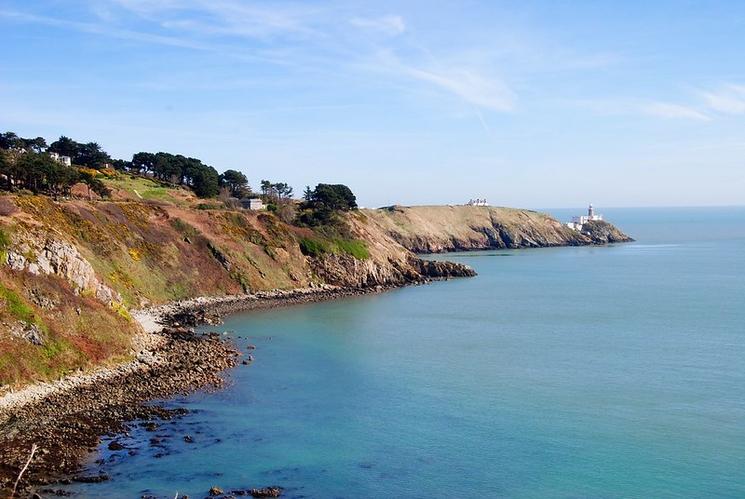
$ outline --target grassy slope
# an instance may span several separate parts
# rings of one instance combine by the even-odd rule
[[[26,195],[0,197],[0,257],[7,246],[32,241],[38,247],[50,238],[72,244],[94,269],[97,279],[121,294],[123,308],[108,307],[87,294],[76,294],[70,284],[60,277],[35,275],[0,265],[0,385],[55,378],[71,370],[117,360],[129,356],[130,340],[139,327],[130,320],[125,310],[203,295],[225,295],[257,290],[303,288],[316,281],[359,286],[401,282],[402,276],[412,277],[411,254],[394,240],[413,246],[424,241],[433,252],[443,249],[455,239],[483,246],[486,236],[476,228],[497,223],[523,235],[548,237],[554,244],[566,243],[566,228],[541,213],[503,208],[443,207],[397,208],[393,210],[363,210],[347,215],[349,233],[345,237],[286,225],[271,213],[206,209],[191,193],[146,179],[124,176],[105,180],[113,190],[112,201],[67,200],[58,202],[46,197]],[[10,334],[20,323],[37,324],[46,340],[41,347]],[[32,262],[36,255],[26,254]]]
[[[136,329],[130,320],[92,298],[74,294],[68,283],[56,277],[31,275],[2,269],[0,273],[0,384],[17,384],[31,380],[40,380],[56,378],[77,368],[100,364],[107,361],[116,361],[127,357],[130,340]],[[41,330],[45,340],[44,345],[38,346],[10,334],[10,329],[18,327],[22,322],[35,324]],[[39,295],[54,303],[54,308],[43,307],[37,304]]]
[[[451,248],[453,241],[458,241],[460,247],[466,248],[471,247],[475,248],[488,246],[488,239],[482,229],[492,229],[495,225],[500,227],[507,233],[514,234],[517,242],[540,241],[546,245],[568,244],[577,238],[578,234],[544,213],[528,210],[498,207],[440,206],[425,206],[405,207],[397,206],[390,208],[364,211],[387,233],[393,235],[395,239],[410,249],[419,249],[423,246],[433,252]]]
[[[318,280],[299,244],[304,239],[317,241],[333,253],[352,255],[362,260],[370,256],[365,243],[324,236],[311,231],[286,225],[271,213],[197,209],[201,202],[182,189],[167,188],[148,179],[133,179],[127,176],[116,180],[105,180],[114,190],[112,201],[69,200],[58,202],[43,196],[0,196],[0,253],[4,253],[2,245],[30,241],[42,242],[49,237],[71,243],[92,266],[99,280],[121,294],[124,307],[129,309],[202,295],[225,295],[248,291],[305,287]],[[77,296],[69,283],[58,277],[33,275],[24,271],[14,271],[3,265],[0,269],[0,386],[55,378],[71,370],[117,360],[129,355],[130,340],[138,328],[128,317],[125,309],[117,311],[88,296]],[[10,333],[22,323],[36,323],[42,330],[46,345],[38,347]],[[49,296],[54,304],[52,308],[44,308],[34,303],[35,295]],[[140,201],[134,190],[146,199]]]

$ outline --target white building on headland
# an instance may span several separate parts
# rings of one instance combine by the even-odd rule
[[[50,152],[49,154],[52,159],[69,167],[70,166],[72,165],[70,156],[59,155],[58,153],[54,152]]]
[[[470,206],[489,206],[489,205],[486,198],[482,199],[470,199],[468,203],[465,205]]]
[[[595,214],[594,209],[591,203],[588,208],[588,212],[586,216],[577,216],[573,217],[571,222],[565,223],[568,227],[578,231],[582,229],[582,226],[586,223],[590,221],[603,221],[603,216],[599,214]]]
[[[258,198],[245,198],[240,201],[244,209],[256,211],[264,210],[265,206],[262,200]]]

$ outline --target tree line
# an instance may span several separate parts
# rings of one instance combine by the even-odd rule
[[[163,182],[188,187],[200,198],[210,198],[220,195],[223,199],[234,198],[259,197],[252,190],[245,175],[240,171],[229,169],[219,174],[216,169],[195,158],[164,152],[136,152],[130,160],[113,159],[97,142],[81,143],[63,135],[49,145],[43,137],[23,138],[12,132],[0,133],[0,190],[27,189],[35,193],[45,193],[53,195],[69,195],[72,185],[83,182],[92,191],[103,197],[110,194],[109,190],[92,170],[103,170],[108,168],[157,179]],[[319,184],[313,189],[306,187],[303,196],[303,201],[298,204],[293,198],[293,188],[285,182],[260,181],[260,195],[269,209],[278,213],[282,219],[310,226],[334,224],[336,213],[357,209],[356,198],[350,189],[342,184]],[[71,158],[71,166],[55,159],[50,153]]]
[[[68,194],[73,184],[80,182],[87,183],[91,189],[102,195],[108,193],[104,185],[96,176],[79,168],[98,170],[109,168],[130,173],[146,175],[172,184],[190,187],[198,197],[208,198],[218,195],[222,187],[226,187],[231,195],[240,196],[251,193],[245,175],[235,170],[229,170],[220,175],[217,170],[198,159],[164,152],[153,153],[141,152],[134,154],[131,161],[113,158],[96,142],[81,143],[63,135],[49,145],[43,137],[23,138],[12,132],[0,133],[0,175],[4,181],[0,184],[5,189],[28,189],[35,193],[44,192],[55,195]],[[70,157],[72,166],[66,166],[63,162],[54,160],[49,153]]]

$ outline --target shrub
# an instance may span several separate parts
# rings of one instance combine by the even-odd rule
[[[335,241],[336,246],[343,252],[350,255],[359,260],[364,260],[370,257],[369,251],[364,241],[358,240],[345,240],[341,239]]]
[[[14,318],[29,323],[35,323],[36,321],[34,310],[22,300],[18,294],[0,284],[0,298],[5,301],[7,312]]]
[[[300,248],[302,253],[307,256],[315,257],[320,256],[324,254],[332,252],[329,244],[324,241],[318,239],[306,238],[302,238],[300,241]]]

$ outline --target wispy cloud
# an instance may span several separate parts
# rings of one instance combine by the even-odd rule
[[[466,59],[459,53],[450,53],[447,58],[440,59],[423,47],[418,47],[415,52],[405,57],[390,50],[379,51],[374,57],[361,66],[365,71],[376,72],[407,83],[406,90],[420,89],[429,93],[434,89],[455,97],[476,109],[500,112],[508,112],[514,109],[517,96],[498,75],[494,74],[493,69],[482,64],[458,64]],[[411,82],[420,82],[416,87]]]
[[[406,31],[406,25],[404,20],[401,16],[393,15],[381,16],[383,17],[369,18],[355,17],[350,20],[351,24],[356,27],[379,32],[388,35],[393,36],[401,34]]]
[[[325,9],[311,7],[304,3],[290,4],[274,4],[266,5],[228,0],[169,0],[156,2],[140,0],[113,0],[113,3],[131,14],[158,24],[163,28],[210,36],[229,36],[262,39],[285,36],[298,36],[305,37],[321,34],[312,26],[324,17]]]
[[[709,108],[715,111],[726,114],[745,114],[745,86],[741,85],[727,84],[716,91],[702,92],[702,96]]]
[[[459,97],[465,101],[478,107],[503,112],[510,111],[514,108],[515,94],[500,80],[493,77],[488,77],[473,70],[461,68],[449,68],[445,71],[436,71],[404,66],[403,69],[404,73],[413,78],[430,83]]]
[[[142,42],[201,50],[210,50],[213,48],[206,44],[177,37],[141,32],[125,29],[121,29],[96,23],[73,21],[13,11],[0,11],[0,17],[25,22],[67,29],[92,34],[104,35],[109,37]]]
[[[706,121],[712,120],[709,116],[691,107],[674,103],[662,102],[654,102],[643,106],[642,107],[642,111],[646,114],[657,117],[669,119],[684,119]]]

